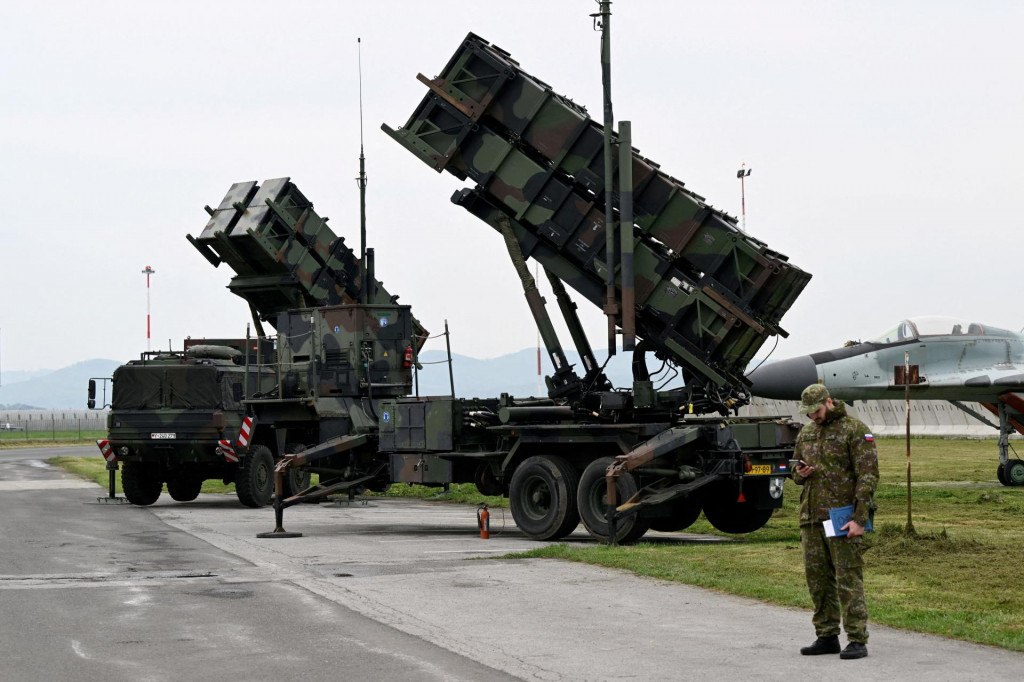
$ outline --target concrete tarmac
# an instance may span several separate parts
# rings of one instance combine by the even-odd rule
[[[272,509],[246,510],[231,496],[204,496],[192,503],[175,503],[164,496],[151,508],[95,506],[99,517],[91,523],[146,516],[166,534],[202,541],[220,559],[181,563],[179,570],[217,572],[217,585],[205,589],[288,593],[290,599],[259,603],[260,617],[248,632],[254,647],[267,645],[293,628],[318,637],[288,653],[294,669],[312,672],[326,666],[324,642],[358,636],[380,639],[380,649],[396,656],[387,646],[403,646],[402,634],[429,652],[451,652],[452,660],[481,666],[478,670],[452,668],[452,679],[586,680],[782,680],[826,678],[830,680],[1019,680],[1024,669],[1024,654],[872,625],[868,659],[841,661],[838,656],[802,657],[798,649],[814,640],[809,611],[776,607],[684,585],[634,576],[626,572],[548,560],[513,560],[494,557],[539,546],[519,533],[507,512],[492,510],[492,539],[478,538],[475,507],[389,498],[348,505],[299,505],[285,511],[285,529],[304,533],[299,539],[259,539],[256,534],[274,529]],[[383,659],[374,680],[404,679],[399,658]],[[193,609],[196,624],[216,617],[217,609]],[[675,538],[655,534],[663,542],[702,542],[698,536]],[[578,528],[568,542],[591,542]],[[31,599],[19,606],[32,611]],[[226,598],[224,608],[238,603]],[[165,614],[154,608],[151,617]]]

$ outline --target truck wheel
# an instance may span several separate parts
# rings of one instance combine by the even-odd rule
[[[263,507],[270,502],[274,489],[274,462],[271,452],[266,446],[258,445],[244,458],[240,465],[236,481],[236,493],[241,503],[245,506],[253,508]]]
[[[131,504],[142,506],[152,505],[159,497],[162,491],[162,484],[159,473],[159,468],[155,465],[136,462],[124,462],[122,470],[122,486],[125,496]]]
[[[167,490],[172,499],[176,501],[185,502],[195,500],[200,492],[204,480],[188,473],[181,473],[168,479],[167,484]]]
[[[752,532],[761,528],[768,522],[774,512],[774,508],[758,509],[749,501],[737,502],[738,489],[732,481],[725,481],[708,487],[703,500],[704,513],[709,523],[719,531],[731,534],[742,534]]]
[[[699,517],[702,509],[699,497],[691,496],[675,500],[668,504],[671,509],[670,516],[650,518],[650,529],[663,532],[674,532],[683,530],[691,526]]]
[[[565,458],[554,456],[532,456],[517,467],[512,477],[509,494],[511,513],[518,527],[529,537],[536,540],[552,540],[561,538],[572,532],[579,523],[580,518],[576,500],[578,481],[577,473]]]
[[[580,481],[577,498],[581,518],[589,533],[599,541],[607,543],[609,539],[609,531],[607,521],[607,490],[606,471],[609,465],[614,461],[612,457],[602,457],[591,462],[584,471]],[[615,543],[630,544],[642,537],[649,527],[649,522],[635,513],[623,518],[617,519]],[[616,484],[617,502],[621,504],[633,496],[638,491],[638,486],[633,475],[625,472],[618,477]]]
[[[308,469],[288,468],[283,478],[283,496],[287,498],[305,490],[310,487],[311,477],[311,473]],[[288,453],[295,454],[303,452],[307,449],[305,445],[285,446]]]
[[[1004,477],[1008,485],[1013,486],[1024,486],[1024,460],[1015,459],[1008,461],[1005,468]]]
[[[502,484],[494,474],[490,464],[486,462],[481,462],[475,470],[474,479],[475,486],[482,495],[493,496],[498,496],[502,495],[506,492]]]

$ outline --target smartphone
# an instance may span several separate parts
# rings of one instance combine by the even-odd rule
[[[797,459],[789,459],[789,466],[790,470],[794,471],[800,466],[806,466],[806,463],[801,460]]]

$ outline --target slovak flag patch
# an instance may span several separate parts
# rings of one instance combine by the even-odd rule
[[[865,441],[870,442],[874,442],[874,436],[870,433],[866,433],[864,437]]]

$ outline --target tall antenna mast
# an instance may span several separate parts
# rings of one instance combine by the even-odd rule
[[[613,211],[613,182],[612,135],[614,120],[611,96],[611,24],[610,0],[598,0],[599,12],[592,15],[595,27],[601,29],[601,51],[604,121],[605,222],[606,252],[606,300],[604,311],[608,318],[608,356],[616,355],[616,319],[619,309],[615,288],[616,253],[615,244],[615,227]]]
[[[359,174],[357,181],[360,193],[360,240],[361,267],[362,273],[360,290],[364,305],[371,303],[369,291],[369,285],[367,269],[366,248],[366,187],[367,183],[365,171],[365,160],[363,142],[363,118],[361,64],[361,38],[357,37],[359,93],[359,117],[360,141]]]

